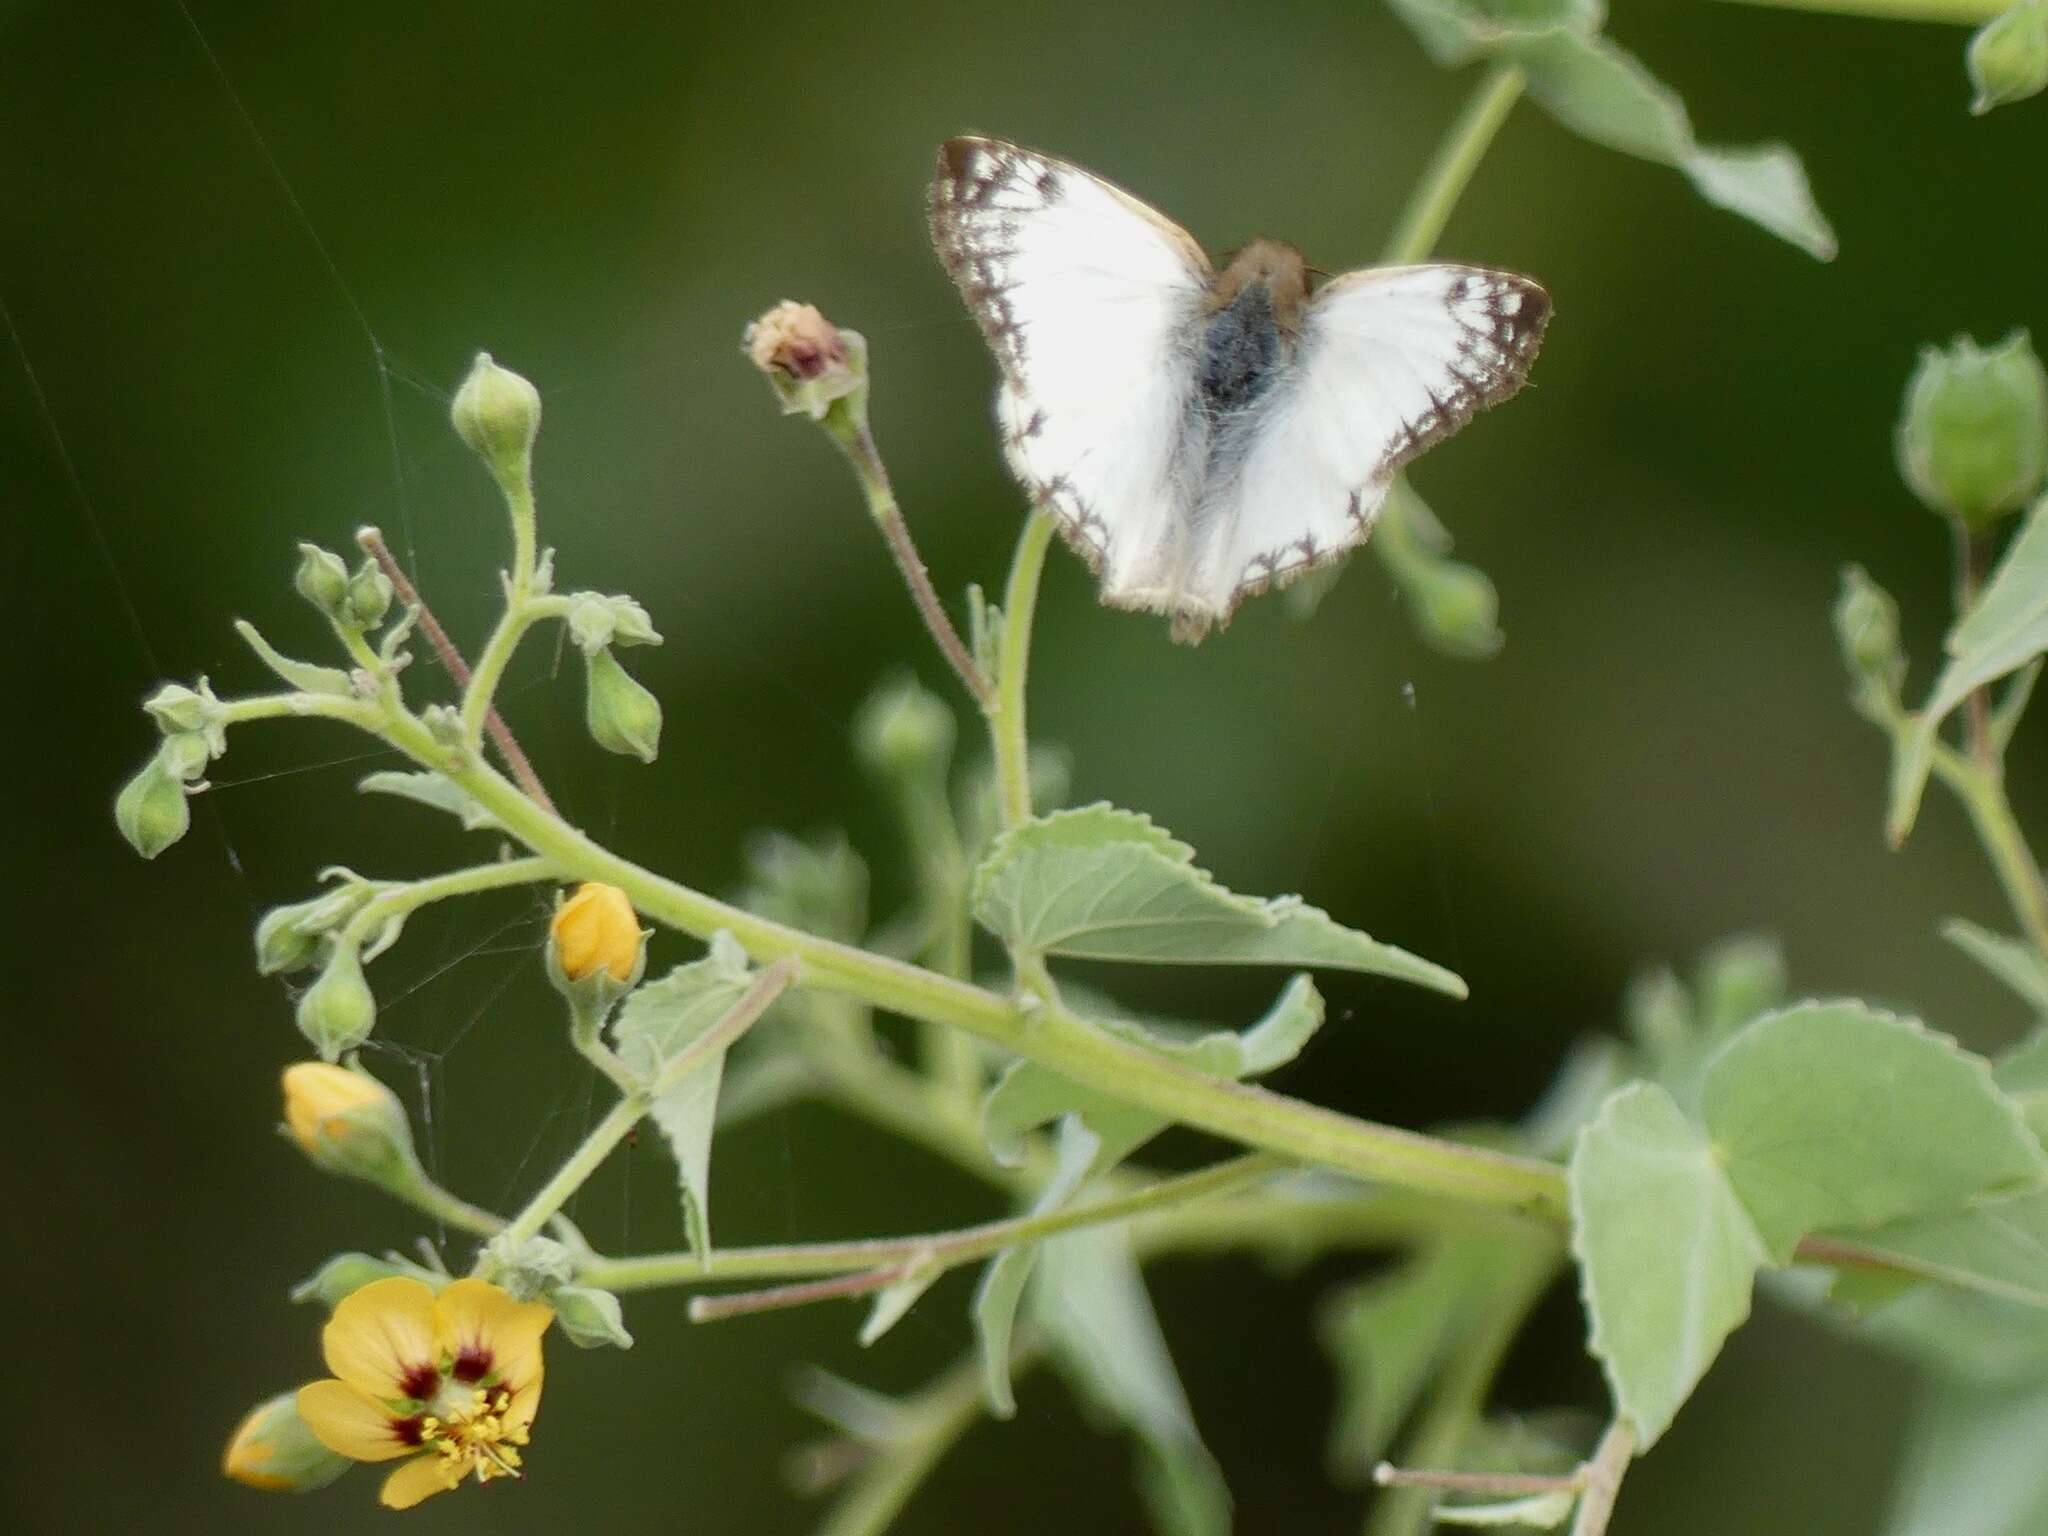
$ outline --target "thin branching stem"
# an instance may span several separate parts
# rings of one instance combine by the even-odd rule
[[[356,544],[372,557],[393,586],[400,602],[416,611],[421,632],[427,638],[443,668],[459,690],[468,688],[472,674],[463,656],[389,548],[379,529],[368,525],[357,532]],[[517,784],[550,814],[559,814],[521,745],[495,706],[487,710],[484,722],[487,733]]]
[[[1518,66],[1501,63],[1490,70],[1482,79],[1434,155],[1381,257],[1386,264],[1403,265],[1424,261],[1431,255],[1452,213],[1499,130],[1523,92],[1526,78]]]

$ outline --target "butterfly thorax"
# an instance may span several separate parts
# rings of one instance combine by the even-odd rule
[[[1260,239],[1246,246],[1215,279],[1204,305],[1205,318],[1197,349],[1197,385],[1211,417],[1227,416],[1251,405],[1268,385],[1292,349],[1308,284],[1302,256],[1289,245]]]

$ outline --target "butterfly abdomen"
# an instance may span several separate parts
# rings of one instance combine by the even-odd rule
[[[1203,403],[1212,419],[1248,408],[1263,392],[1288,358],[1306,288],[1305,271],[1300,254],[1279,242],[1259,240],[1246,247],[1214,281],[1197,347],[1196,383]]]

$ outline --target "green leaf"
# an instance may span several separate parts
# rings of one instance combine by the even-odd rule
[[[1437,63],[1455,65],[1480,56],[1514,61],[1526,74],[1528,95],[1561,124],[1594,143],[1680,170],[1704,200],[1745,218],[1823,261],[1834,258],[1836,238],[1815,203],[1799,156],[1778,143],[1727,149],[1700,145],[1680,96],[1652,75],[1640,61],[1599,34],[1606,19],[1602,5],[1557,0],[1389,0]]]
[[[745,841],[747,880],[736,898],[737,904],[756,915],[815,935],[848,944],[859,944],[867,931],[869,868],[842,831],[832,829],[806,841],[775,830],[754,834]]]
[[[991,1413],[1000,1420],[1014,1417],[1016,1407],[1010,1369],[1016,1312],[1038,1258],[1039,1244],[1027,1243],[1006,1248],[993,1257],[983,1271],[971,1308],[983,1370],[984,1391]],[[1061,1121],[1055,1169],[1031,1208],[1031,1215],[1047,1214],[1063,1205],[1075,1195],[1094,1168],[1103,1142],[1074,1115]]]
[[[1128,1428],[1141,1445],[1140,1488],[1155,1526],[1164,1536],[1228,1536],[1231,1500],[1219,1469],[1201,1439],[1123,1227],[1084,1228],[1046,1241],[1033,1294],[1034,1313],[1047,1336],[1064,1375],[1087,1406],[1100,1417]]]
[[[611,1027],[615,1046],[627,1066],[644,1079],[651,1079],[668,1062],[712,1027],[744,995],[751,981],[744,952],[730,934],[722,930],[714,935],[706,958],[677,967],[660,980],[643,985],[626,999]],[[704,1258],[711,1252],[708,1210],[708,1186],[711,1146],[725,1053],[721,1052],[657,1099],[651,1111],[678,1164],[684,1222],[691,1250]]]
[[[1618,1411],[1636,1422],[1645,1451],[1660,1437],[1717,1354],[1724,1340],[1749,1314],[1754,1276],[1769,1256],[1762,1237],[1725,1178],[1712,1147],[1663,1088],[1642,1082],[1618,1091],[1580,1138],[1569,1166],[1573,1250],[1581,1270],[1583,1299],[1591,1324],[1589,1347],[1604,1367]]]
[[[236,619],[234,626],[238,634],[265,665],[284,681],[302,692],[344,697],[353,697],[354,691],[350,675],[343,670],[294,660],[277,651],[251,623]]]
[[[2048,1385],[2036,1383],[2016,1391],[1990,1392],[1954,1384],[1941,1385],[1925,1396],[1910,1432],[1896,1499],[1882,1536],[2014,1536],[2048,1529],[2048,1457],[2042,1456],[2042,1426],[2048,1423]]]
[[[1231,893],[1193,863],[1193,851],[1142,815],[1098,804],[1036,819],[999,836],[975,877],[974,898],[976,919],[1013,948],[1079,957],[1171,964],[1258,964],[1329,967],[1391,976],[1459,997],[1467,995],[1463,981],[1439,966],[1338,924],[1293,896],[1264,901]]]
[[[1021,1059],[1011,1064],[983,1102],[983,1134],[999,1161],[1015,1161],[1023,1135],[1068,1113],[1078,1114],[1101,1143],[1093,1168],[1098,1172],[1120,1162],[1170,1123],[1169,1118],[1128,1104],[1098,1090],[1080,1085],[1037,1063]],[[1291,980],[1266,1016],[1243,1032],[1219,1030],[1198,1034],[1166,1033],[1164,1026],[1099,1014],[1088,1021],[1106,1032],[1211,1076],[1241,1078],[1265,1074],[1292,1060],[1325,1020],[1325,1005],[1311,978],[1303,974]],[[1085,997],[1079,989],[1068,989],[1070,1001]]]
[[[1971,1203],[1962,1210],[1896,1222],[1853,1237],[1856,1248],[1882,1255],[1894,1266],[1930,1281],[2048,1312],[2048,1190],[2038,1189]]]
[[[1467,1330],[1478,1301],[1484,1298],[1496,1271],[1494,1247],[1484,1242],[1450,1241],[1421,1249],[1391,1269],[1333,1294],[1321,1308],[1318,1333],[1338,1375],[1338,1402],[1330,1434],[1328,1461],[1334,1478],[1355,1484],[1364,1483],[1438,1370],[1450,1346]]]
[[[2030,944],[1998,934],[1962,918],[1951,918],[1941,926],[1941,935],[1972,958],[2041,1013],[2048,1014],[2048,964]]]
[[[1902,842],[1916,821],[1941,724],[1974,690],[2026,666],[2048,649],[2048,498],[2034,505],[1974,604],[1949,633],[1944,647],[1949,658],[1912,730],[1899,747],[1894,762],[1887,832],[1894,844]]]
[[[1789,1259],[1801,1236],[1812,1231],[1870,1227],[1909,1216],[1955,1209],[1980,1194],[2048,1179],[2048,1159],[2015,1105],[1996,1088],[1989,1064],[1914,1020],[1878,1012],[1854,1001],[1804,1004],[1761,1018],[1733,1037],[1708,1064],[1702,1087],[1702,1115],[1727,1176],[1778,1263]]]
[[[1068,1203],[1088,1180],[1115,1166],[1167,1127],[1169,1119],[1079,1084],[1031,1061],[1014,1061],[983,1100],[983,1134],[998,1162],[1015,1162],[1026,1134],[1057,1119],[1061,1124],[1056,1170],[1031,1210],[1041,1215]],[[1310,977],[1295,977],[1265,1017],[1242,1033],[1231,1031],[1170,1035],[1132,1020],[1105,1017],[1096,1021],[1105,1030],[1213,1076],[1239,1078],[1266,1073],[1291,1060],[1324,1021],[1324,1004]],[[986,1266],[972,1306],[990,1408],[1000,1418],[1015,1412],[1008,1376],[1013,1318],[1036,1260],[1036,1243],[1003,1250]],[[1069,1001],[1078,1001],[1086,994],[1070,988]]]
[[[1854,1337],[1875,1344],[1943,1376],[1991,1386],[2033,1383],[2048,1378],[2048,1322],[2038,1308],[2003,1301],[1974,1292],[1936,1285],[1917,1285],[1855,1322]]]
[[[455,816],[466,830],[501,831],[503,824],[463,791],[443,776],[433,772],[380,771],[365,776],[357,785],[359,792],[385,794],[407,799]]]
[[[2000,1060],[1994,1069],[1994,1077],[2001,1089],[2018,1104],[2037,1138],[2048,1144],[2048,1025],[2044,1025]]]
[[[871,1346],[893,1328],[944,1273],[944,1267],[934,1263],[913,1265],[905,1278],[876,1293],[871,1309],[858,1334],[859,1343],[864,1347]]]

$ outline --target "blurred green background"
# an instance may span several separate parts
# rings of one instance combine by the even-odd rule
[[[848,719],[877,675],[906,661],[946,688],[841,467],[814,433],[780,419],[736,351],[742,323],[778,298],[806,297],[871,338],[877,428],[941,589],[998,580],[1021,515],[989,426],[990,362],[926,246],[920,200],[935,142],[974,129],[1050,147],[1135,187],[1217,249],[1272,232],[1331,269],[1369,259],[1465,90],[1366,0],[1026,5],[251,4],[127,0],[0,8],[0,288],[22,355],[0,358],[16,820],[8,838],[5,1268],[13,1302],[0,1506],[18,1531],[353,1531],[378,1518],[369,1477],[296,1501],[221,1482],[219,1445],[247,1403],[317,1373],[317,1317],[282,1294],[333,1249],[409,1243],[421,1223],[311,1170],[274,1135],[276,1070],[301,1052],[283,989],[252,974],[249,925],[332,861],[399,876],[460,859],[465,840],[425,811],[352,795],[364,743],[310,723],[242,731],[182,845],[146,867],[115,836],[109,803],[153,738],[134,705],[160,676],[259,685],[227,622],[246,614],[288,649],[315,649],[314,619],[287,589],[294,542],[381,522],[459,638],[486,625],[505,539],[487,482],[445,429],[443,396],[482,345],[540,384],[542,525],[568,583],[635,592],[669,641],[630,658],[668,706],[659,764],[604,759],[580,737],[580,683],[543,642],[522,659],[507,707],[572,817],[695,885],[730,888],[749,828],[845,825],[874,861],[878,911],[906,893],[887,818],[848,759]],[[1842,561],[1859,558],[1901,597],[1923,662],[1945,606],[1945,538],[1896,483],[1887,434],[1917,345],[2040,324],[2040,104],[1970,120],[1957,32],[1711,6],[1622,6],[1613,32],[1683,92],[1710,143],[1783,137],[1802,151],[1843,253],[1828,267],[1699,202],[1675,173],[1593,148],[1520,108],[1453,222],[1443,252],[1538,274],[1558,306],[1534,390],[1427,459],[1415,480],[1502,591],[1506,651],[1477,666],[1427,654],[1374,563],[1361,558],[1308,626],[1264,600],[1197,652],[1170,646],[1161,623],[1101,611],[1078,564],[1056,553],[1039,626],[1033,726],[1077,755],[1076,792],[1149,809],[1240,890],[1301,890],[1342,918],[1457,967],[1473,985],[1464,1007],[1361,978],[1329,978],[1334,1022],[1279,1084],[1328,1104],[1412,1124],[1520,1110],[1576,1032],[1607,1027],[1630,969],[1748,926],[1783,934],[1799,988],[1897,1002],[1983,1048],[2015,1036],[2019,1012],[1933,935],[1940,915],[2004,916],[1959,816],[1937,805],[1903,857],[1880,847],[1881,743],[1847,711],[1825,615]],[[850,1308],[690,1328],[676,1294],[635,1299],[631,1354],[556,1349],[528,1484],[445,1499],[408,1519],[421,1530],[804,1530],[778,1462],[808,1428],[785,1394],[796,1361],[907,1388],[964,1348],[966,1280],[955,1276],[872,1353],[854,1348]],[[595,1104],[533,956],[535,906],[426,913],[375,972],[390,1050],[371,1062],[422,1110],[422,1137],[447,1180],[480,1200],[509,1200],[576,1141]],[[1864,1533],[1880,1517],[1910,1379],[1768,1304],[1626,1491],[1618,1532]],[[1359,1501],[1320,1472],[1331,1387],[1308,1317],[1349,1260],[1280,1279],[1247,1262],[1160,1267],[1153,1286],[1201,1421],[1252,1532],[1355,1530]],[[828,1112],[799,1110],[720,1143],[715,1219],[730,1243],[891,1232],[992,1214],[985,1191]],[[904,1532],[1136,1531],[1126,1445],[1087,1429],[1055,1383],[1034,1381],[1014,1426],[976,1431],[909,1510]],[[649,1139],[582,1194],[574,1215],[606,1246],[671,1246],[680,1234],[664,1152]],[[1601,1405],[1571,1297],[1544,1309],[1501,1384],[1507,1403]],[[1250,1019],[1272,978],[1155,981],[1149,998]],[[2035,777],[2015,785],[2023,816],[2048,813]]]

